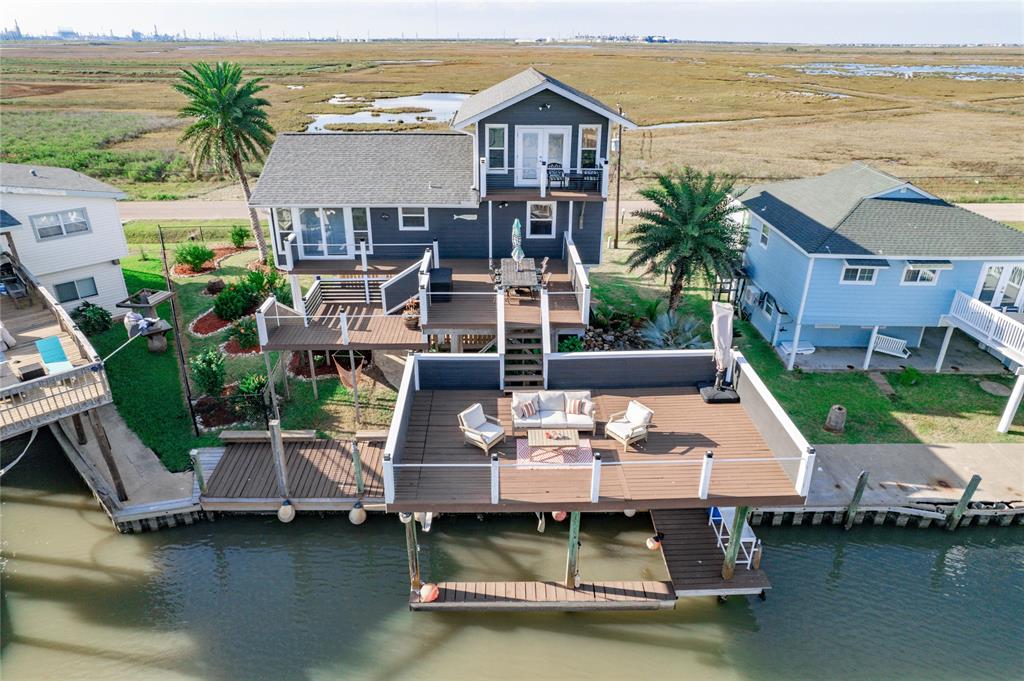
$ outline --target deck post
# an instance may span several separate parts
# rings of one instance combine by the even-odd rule
[[[282,368],[282,385],[285,398],[290,400],[290,387],[288,381],[288,368],[290,364],[292,355],[292,351],[287,351],[279,353],[279,362]]]
[[[87,412],[103,459],[114,485],[117,499],[122,502],[127,501],[127,494],[118,468],[113,456],[109,440],[97,409],[93,408]]]
[[[725,580],[731,580],[734,575],[736,561],[741,543],[742,533],[745,522],[750,510],[750,506],[738,506],[735,510],[735,515],[732,526],[730,530],[729,540],[726,549],[722,570],[722,578]]]
[[[599,452],[595,452],[593,456],[590,496],[592,503],[598,503],[600,496],[601,461],[601,456]]]
[[[579,538],[581,514],[579,511],[571,511],[570,516],[567,562],[565,582],[565,587],[569,589],[573,589],[577,586],[579,577],[579,551],[580,545]]]
[[[206,483],[199,456],[198,451],[199,450],[193,449],[190,452],[190,458],[192,463],[195,479],[197,483],[201,494],[205,495],[207,490]]]
[[[288,479],[288,474],[285,459],[285,452],[279,419],[274,419],[269,422],[269,429],[271,448],[274,461],[278,484],[278,488],[282,497],[286,499],[290,498]]]
[[[951,325],[947,327],[938,355],[935,366],[935,373],[940,373],[952,336],[955,330],[954,326]]]
[[[811,480],[813,473],[816,456],[816,452],[815,448],[809,446],[802,455],[797,475],[796,488],[799,495],[805,497],[809,494]]]
[[[702,462],[702,467],[698,493],[699,498],[704,499],[708,499],[713,463],[713,452],[707,449]]]
[[[867,371],[871,360],[878,333],[879,328],[876,324],[872,329],[866,352],[862,368],[863,370]]]
[[[294,309],[305,319],[307,314],[298,276],[293,273],[288,275]]]
[[[271,406],[275,418],[279,418],[279,409],[277,401],[277,397],[274,384],[274,373],[271,364],[269,353],[265,351],[262,352],[264,359],[267,376],[267,386],[270,392]],[[285,366],[284,373],[287,374],[287,369]],[[285,377],[285,382],[288,380]]]
[[[434,268],[440,268],[439,244],[438,239],[434,238],[432,241],[432,260]]]
[[[353,386],[353,395],[355,414],[356,423],[361,425],[361,416],[359,400],[358,379],[355,369],[355,358],[354,351],[350,349],[348,352],[349,356],[351,381]]]
[[[78,444],[84,446],[87,442],[87,438],[80,412],[72,415],[72,420]]]
[[[493,249],[493,202],[488,201],[488,266],[489,268],[493,267],[494,252]],[[486,195],[483,193],[482,197]]]
[[[1003,413],[997,427],[997,432],[1007,434],[1016,413],[1019,408],[1024,397],[1024,368],[1017,369],[1017,377]]]
[[[490,466],[490,488],[491,504],[497,504],[500,502],[500,468],[499,459],[497,454],[492,454]]]
[[[307,350],[307,360],[311,376],[311,382],[314,399],[318,401],[318,388],[316,372],[316,368],[314,363],[313,352],[312,350]]]
[[[418,553],[419,549],[417,540],[416,523],[415,516],[405,523],[405,533],[407,548],[408,563],[411,589],[417,591],[422,587]]]
[[[965,488],[962,496],[956,505],[947,517],[946,529],[951,531],[957,528],[970,501],[981,482],[981,475],[974,474]]]
[[[354,479],[357,491],[360,495],[364,495],[364,482],[361,459],[358,441],[354,438],[351,442],[351,454],[352,458]]]
[[[866,471],[862,470],[858,477],[851,501],[847,509],[844,527],[845,530],[850,530],[854,523],[854,519],[858,511],[861,500],[867,483],[868,475]]]
[[[383,460],[383,476],[385,500],[386,504],[394,503],[395,499],[395,481],[393,460],[390,453],[385,453]]]

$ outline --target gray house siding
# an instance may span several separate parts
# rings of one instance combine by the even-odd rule
[[[512,226],[515,219],[519,219],[522,226],[523,236],[522,247],[527,257],[538,258],[549,257],[557,259],[562,257],[564,236],[571,222],[573,238],[584,264],[598,264],[600,259],[601,237],[604,204],[600,202],[573,202],[572,219],[569,212],[570,202],[557,202],[555,219],[556,231],[555,238],[531,238],[527,236],[527,202],[509,202],[505,208],[500,208],[498,203],[493,204],[494,258],[507,257],[511,252],[512,247],[511,240]],[[484,220],[486,226],[486,210],[482,209]],[[441,246],[442,257],[447,252]]]
[[[498,389],[500,385],[499,371],[500,365],[498,356],[495,354],[487,359],[436,359],[432,361],[428,356],[421,356],[417,363],[420,390],[473,389]]]
[[[616,357],[602,357],[600,353],[592,353],[550,357],[548,365],[548,389],[625,388],[684,386],[714,380],[715,370],[711,351],[705,354],[669,356],[657,355],[624,359]]]
[[[399,230],[398,208],[371,208],[372,237],[374,244],[373,255],[377,258],[411,258],[422,257],[425,248],[435,239],[437,240],[441,258],[486,258],[488,243],[486,210],[470,208],[428,208],[428,229],[423,231]],[[454,216],[474,215],[476,220],[462,220]],[[409,244],[396,246],[386,244]]]
[[[478,122],[478,159],[487,155],[485,126],[489,124],[508,124],[508,166],[513,167],[515,160],[515,125],[544,126],[572,126],[570,153],[570,164],[575,167],[578,149],[580,124],[598,124],[602,126],[598,157],[604,157],[609,131],[609,120],[600,114],[551,91],[543,91],[505,108]],[[488,187],[496,190],[514,187],[514,174],[510,171],[505,173],[489,173],[487,179]]]

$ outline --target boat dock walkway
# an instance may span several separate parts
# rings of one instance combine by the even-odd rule
[[[420,601],[418,593],[413,592],[410,597],[410,609],[415,610],[446,611],[548,611],[568,612],[579,611],[624,610],[628,611],[670,609],[674,606],[676,600],[671,583],[662,581],[623,581],[585,582],[576,588],[567,588],[563,585],[552,581],[511,582],[438,582],[439,594],[437,600],[427,603]]]
[[[759,595],[772,587],[763,570],[737,565],[732,579],[726,580],[722,578],[724,554],[717,544],[716,536],[708,521],[708,511],[704,509],[651,510],[651,516],[655,531],[664,535],[661,541],[661,550],[676,597],[747,595]]]

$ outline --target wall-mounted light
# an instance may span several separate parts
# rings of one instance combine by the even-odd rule
[[[502,201],[498,203],[498,207],[501,209],[507,208],[508,206],[508,202],[504,201]]]
[[[550,103],[546,103],[538,106],[538,110],[541,111],[548,109],[550,109]]]
[[[388,213],[382,213],[381,216],[380,216],[383,221],[388,221],[390,217]]]

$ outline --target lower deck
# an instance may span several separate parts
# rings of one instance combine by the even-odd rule
[[[518,581],[514,582],[438,582],[439,597],[430,603],[420,601],[418,593],[412,592],[409,605],[412,610],[459,611],[500,610],[507,611],[554,611],[561,612],[615,610],[655,610],[672,608],[676,602],[671,583],[662,581],[616,581],[584,582],[574,589],[552,581]]]

